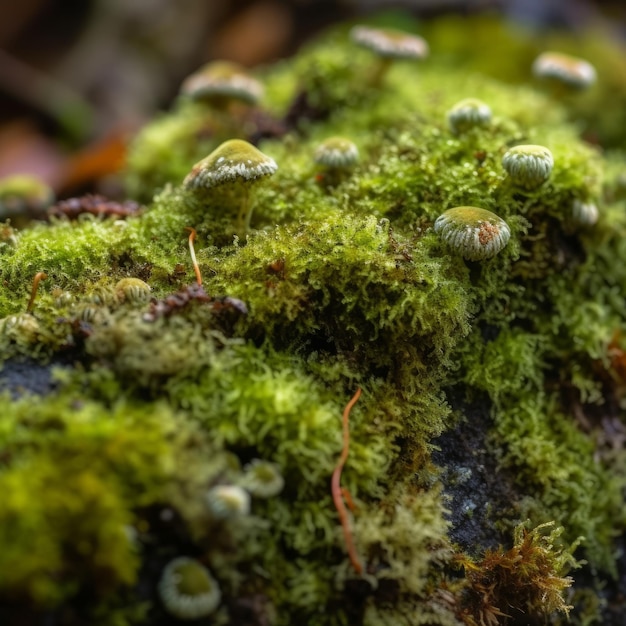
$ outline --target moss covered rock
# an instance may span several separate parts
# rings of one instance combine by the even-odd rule
[[[133,140],[127,174],[130,194],[145,203],[145,210],[124,220],[90,215],[30,224],[0,241],[0,346],[12,396],[4,395],[0,426],[0,615],[21,624],[27,615],[61,624],[176,624],[157,591],[166,564],[185,556],[208,570],[221,592],[210,623],[223,624],[415,625],[542,624],[613,622],[606,602],[619,602],[626,572],[619,556],[626,526],[624,452],[626,393],[626,216],[621,178],[626,162],[618,153],[608,158],[579,138],[563,107],[529,86],[514,87],[444,65],[433,45],[433,62],[391,64],[382,82],[365,81],[372,64],[370,52],[354,46],[343,26],[263,75],[265,102],[232,112],[182,99]],[[255,189],[254,212],[246,234],[235,217],[244,184],[196,193],[182,184],[193,165],[231,137],[254,141],[278,166],[277,173]],[[462,257],[433,228],[438,217],[452,207],[475,207],[506,222],[508,241],[497,254]],[[516,185],[501,165],[504,154],[516,145],[544,145],[555,161],[548,179],[536,188]],[[333,135],[347,138],[358,148],[359,162],[333,178],[314,161],[317,145]],[[491,108],[491,121],[453,133],[447,116],[452,106],[470,97]],[[225,487],[249,490],[250,499],[237,515],[219,515],[211,498]],[[251,470],[270,467],[281,488],[259,492],[251,487]],[[597,206],[596,223],[573,222],[576,203]],[[44,385],[29,384],[28,372],[48,374]],[[357,389],[363,393],[350,412],[344,408]],[[189,259],[188,245],[195,246],[196,268]]]

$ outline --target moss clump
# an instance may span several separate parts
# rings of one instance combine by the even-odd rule
[[[0,507],[0,572],[0,595],[15,598],[17,611],[71,608],[77,620],[136,619],[158,626],[170,620],[156,594],[166,564],[180,555],[201,562],[218,581],[222,599],[213,617],[217,623],[402,624],[489,624],[511,610],[555,625],[567,611],[565,567],[575,553],[589,562],[576,584],[584,605],[571,611],[573,617],[600,610],[589,599],[602,584],[618,603],[616,555],[626,526],[623,430],[626,391],[625,292],[626,222],[620,184],[624,156],[605,156],[580,140],[564,109],[530,87],[511,88],[483,76],[447,69],[436,48],[416,79],[410,64],[390,67],[383,86],[367,87],[371,55],[350,43],[346,26],[265,73],[265,107],[237,112],[238,138],[254,139],[280,168],[259,190],[248,231],[233,237],[233,217],[223,207],[237,204],[236,194],[194,194],[182,184],[189,170],[222,142],[220,120],[232,113],[180,100],[134,140],[128,170],[130,193],[147,201],[145,211],[122,222],[111,220],[55,220],[9,232],[0,248],[0,346],[7,380],[15,362],[23,369],[61,364],[54,393],[7,400],[0,424],[0,483],[8,495]],[[434,229],[443,212],[458,206],[480,207],[505,221],[511,237],[497,255],[477,260],[452,253]],[[536,189],[519,188],[503,170],[502,156],[519,144],[546,146],[555,161],[550,177]],[[349,417],[350,445],[341,480],[362,572],[351,564],[329,483],[343,449],[341,411],[358,386],[363,394]],[[359,148],[359,159],[347,176],[321,181],[314,149],[333,135],[350,137]],[[455,135],[449,127],[449,109],[468,97],[487,104],[492,121]],[[255,496],[250,474],[261,461],[282,479],[265,497]],[[240,495],[246,515],[219,515],[210,506],[211,493]],[[597,224],[574,229],[570,220],[575,200],[598,206]],[[188,257],[188,228],[195,229],[200,287]],[[33,277],[40,271],[49,275],[26,312]],[[544,524],[553,521],[563,531],[563,546]],[[515,542],[509,550],[493,548],[513,531]],[[475,449],[455,454],[465,432]],[[517,524],[528,517],[534,530],[526,533]]]

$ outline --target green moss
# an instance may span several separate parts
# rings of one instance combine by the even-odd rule
[[[489,606],[503,613],[519,586],[530,589],[517,608],[537,616],[566,610],[562,569],[574,549],[589,563],[584,579],[608,585],[615,572],[616,537],[625,530],[623,450],[612,434],[623,424],[626,393],[625,353],[626,224],[620,178],[626,168],[622,154],[606,156],[578,139],[579,128],[566,123],[567,111],[530,87],[510,87],[480,75],[451,69],[437,51],[432,62],[393,64],[381,88],[366,88],[371,55],[349,44],[344,26],[264,74],[267,96],[262,110],[237,112],[237,137],[265,136],[260,148],[278,162],[278,172],[258,188],[249,233],[234,237],[237,196],[226,190],[195,194],[181,186],[190,169],[225,139],[218,111],[180,99],[134,140],[127,172],[129,191],[148,205],[142,214],[124,221],[86,219],[35,224],[5,234],[0,249],[0,347],[7,380],[14,364],[65,362],[55,395],[3,400],[8,407],[0,420],[0,549],[0,594],[40,608],[72,606],[83,620],[164,622],[163,606],[151,602],[164,564],[181,554],[196,558],[211,570],[223,591],[216,621],[235,623],[243,614],[262,624],[476,624],[489,618],[484,605],[467,598],[497,592]],[[506,502],[499,493],[479,494],[490,514],[460,515],[445,478],[473,468],[436,468],[430,455],[440,434],[473,420],[476,405],[491,418],[480,453],[511,482]],[[508,223],[511,239],[497,255],[480,263],[453,253],[433,230],[434,221],[448,208],[469,205],[492,211]],[[216,485],[246,486],[245,466],[255,458],[272,463],[286,480],[282,491],[269,498],[252,497],[251,514],[227,521],[211,512],[206,495]],[[501,166],[504,153],[518,143],[549,147],[556,163],[548,180],[534,190],[516,188]],[[359,149],[360,161],[342,177],[327,178],[314,161],[315,147],[332,135],[350,138]],[[350,448],[340,482],[356,505],[342,528],[329,483],[343,450],[341,411],[358,386],[364,391],[349,417]],[[493,122],[456,136],[448,128],[447,111],[463,98],[477,98],[491,106]],[[512,549],[485,552],[484,537],[497,537],[528,516],[534,527],[555,519],[569,548],[557,545],[555,533],[517,531]],[[600,217],[595,227],[574,229],[570,217],[574,200],[597,203]],[[155,299],[125,298],[119,279],[145,280]],[[186,227],[196,230],[195,248],[205,292],[195,286]],[[349,528],[365,571],[359,577],[347,556],[344,528]],[[287,122],[288,132],[261,132],[270,114]],[[451,545],[460,516],[471,526],[460,547]],[[48,274],[27,313],[33,278],[42,270]],[[449,579],[454,555],[467,566],[465,578]],[[511,573],[510,563],[527,554],[530,570]],[[93,612],[78,607],[82,597],[96,597]],[[506,574],[490,587],[495,570]],[[539,607],[542,588],[550,603]]]

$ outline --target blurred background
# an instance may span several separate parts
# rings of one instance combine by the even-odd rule
[[[401,12],[422,34],[442,37],[437,25],[448,19],[458,44],[453,62],[466,62],[472,38],[480,36],[473,20],[483,17],[525,32],[527,38],[540,40],[548,32],[565,32],[575,49],[577,37],[590,29],[601,30],[623,52],[626,39],[626,2],[620,0],[408,0],[393,2],[375,0],[0,0],[0,178],[19,171],[36,175],[52,186],[58,197],[98,189],[104,179],[122,165],[126,142],[157,111],[169,108],[184,77],[209,60],[230,59],[252,68],[288,57],[320,31],[341,20],[368,20],[381,11]],[[626,85],[626,56],[616,53],[611,73]],[[503,63],[492,72],[503,80],[517,81],[515,74]]]

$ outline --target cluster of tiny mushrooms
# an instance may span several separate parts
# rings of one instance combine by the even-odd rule
[[[249,230],[252,208],[249,191],[253,184],[274,174],[279,169],[275,161],[244,140],[231,138],[194,166],[183,182],[183,187],[201,198],[224,186],[241,198],[236,230],[241,237]],[[434,230],[448,247],[470,261],[481,261],[495,256],[506,246],[510,236],[509,225],[495,213],[479,207],[459,206],[445,211],[434,221]],[[218,584],[204,564],[193,558],[182,556],[172,560],[163,570],[158,589],[164,607],[179,619],[196,619],[214,612],[221,602],[221,592]],[[184,97],[208,103],[214,110],[230,113],[237,107],[246,107],[256,104],[263,94],[263,85],[234,63],[221,61],[208,64],[187,78],[180,88]],[[250,495],[267,499],[276,495],[283,489],[284,480],[276,466],[266,461],[256,460],[245,467],[241,484],[215,485],[207,492],[207,508],[217,521],[248,514],[250,510]],[[419,36],[395,30],[356,26],[350,31],[353,42],[372,51],[378,57],[368,81],[372,87],[378,87],[395,59],[423,59],[430,53],[427,43]],[[586,88],[595,81],[595,70],[587,61],[556,52],[545,52],[536,59],[532,67],[533,74],[548,84],[555,95]],[[554,163],[550,149],[539,145],[518,145],[509,149],[502,158],[502,165],[511,183],[521,191],[536,190],[549,179]],[[318,146],[313,156],[315,163],[333,177],[348,173],[359,161],[359,150],[351,140],[343,137],[329,137]],[[348,494],[340,487],[340,475],[347,458],[349,443],[348,416],[360,393],[359,389],[344,411],[342,454],[332,478],[333,499],[340,516],[350,560],[357,574],[361,575],[363,569],[353,544],[348,517],[342,498]],[[468,97],[448,110],[447,121],[450,131],[455,135],[470,133],[475,129],[489,126],[493,117],[490,107],[480,100]],[[138,279],[126,278],[117,283],[116,290],[121,299],[140,301],[149,297],[150,286]],[[590,226],[598,219],[596,204],[575,199],[569,219],[579,227]],[[37,283],[47,276],[41,271],[36,277],[28,310],[32,309]],[[196,232],[191,229],[190,248],[193,257],[193,237]],[[201,281],[194,258],[194,263],[199,285]]]

